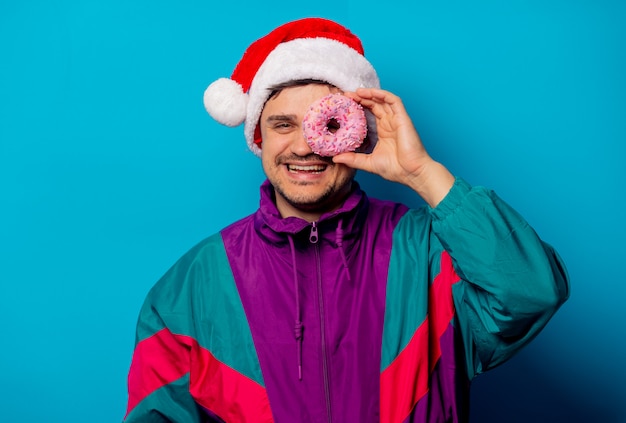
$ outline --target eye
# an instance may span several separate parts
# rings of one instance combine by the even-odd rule
[[[273,130],[279,133],[287,133],[292,130],[294,126],[293,123],[286,121],[280,121],[273,124],[272,127]]]

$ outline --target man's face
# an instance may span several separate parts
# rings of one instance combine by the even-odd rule
[[[278,209],[283,217],[298,216],[309,220],[316,219],[323,213],[338,208],[349,192],[356,171],[344,165],[333,163],[330,158],[325,158],[314,154],[306,142],[302,127],[302,120],[311,103],[332,92],[340,92],[336,88],[324,85],[312,84],[287,88],[267,101],[260,118],[260,126],[262,138],[261,158],[265,173],[275,190]]]

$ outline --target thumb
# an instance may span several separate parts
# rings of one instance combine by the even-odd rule
[[[367,154],[350,152],[346,152],[337,155],[332,158],[333,162],[337,164],[343,164],[355,169],[361,170],[370,171],[369,155]]]

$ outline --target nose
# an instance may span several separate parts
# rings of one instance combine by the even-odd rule
[[[306,156],[312,153],[312,148],[308,145],[307,140],[303,132],[298,133],[300,134],[294,134],[294,137],[290,145],[291,152],[299,156]]]

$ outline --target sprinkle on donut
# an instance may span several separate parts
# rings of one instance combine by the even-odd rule
[[[367,134],[367,124],[364,110],[362,106],[352,99],[339,93],[334,93],[321,98],[312,104],[303,119],[303,131],[308,144],[314,153],[323,156],[333,156],[344,152],[353,151],[361,145]]]

